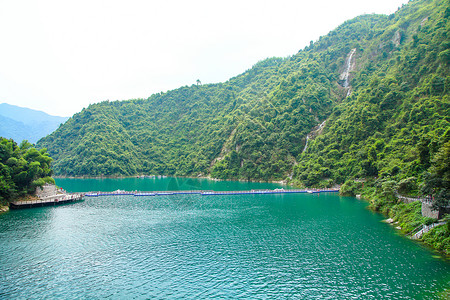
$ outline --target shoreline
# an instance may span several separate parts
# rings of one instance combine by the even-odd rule
[[[0,205],[0,215],[5,213],[9,212],[10,209],[9,206],[5,205]]]
[[[450,262],[450,254],[447,253],[436,248],[432,245],[424,241],[423,237],[419,239],[413,239],[410,237],[408,232],[404,232],[403,228],[399,224],[401,220],[395,220],[395,217],[393,218],[389,216],[389,213],[385,213],[372,207],[371,204],[373,204],[374,200],[363,196],[359,195],[361,197],[354,197],[357,199],[365,202],[369,204],[366,208],[372,212],[382,215],[385,218],[380,222],[382,222],[394,228],[396,233],[401,236],[417,243],[421,246],[430,250],[433,254],[446,261],[446,262]],[[389,211],[393,207],[389,207]]]
[[[0,214],[3,214],[10,211],[11,209],[11,202],[20,201],[34,201],[39,199],[38,197],[31,195],[27,195],[23,197],[18,197],[18,198],[11,201],[6,204],[8,205],[0,205]]]
[[[267,183],[274,183],[286,186],[294,186],[291,182],[291,184],[286,180],[271,180],[267,181],[263,180],[256,180],[234,179],[223,179],[215,178],[208,176],[172,176],[165,175],[140,175],[124,176],[120,175],[102,176],[91,176],[87,175],[77,176],[65,176],[60,175],[56,176],[52,176],[52,178],[65,179],[121,179],[130,178],[143,179],[138,176],[156,176],[154,177],[144,177],[144,179],[153,178],[160,179],[165,178],[178,178],[201,179],[206,179],[214,181],[235,181],[244,182]],[[161,178],[158,178],[158,176],[161,176]]]

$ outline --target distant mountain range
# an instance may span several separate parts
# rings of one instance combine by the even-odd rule
[[[43,112],[31,109],[3,103],[0,106],[0,136],[13,139],[18,143],[24,140],[27,140],[31,143],[36,143],[39,139],[48,135],[58,128],[60,124],[64,123],[69,117],[65,117],[53,116]]]

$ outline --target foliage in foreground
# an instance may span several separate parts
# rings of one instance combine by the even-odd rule
[[[422,228],[423,225],[429,225],[438,221],[434,219],[422,216],[421,209],[422,202],[417,201],[407,204],[398,199],[396,195],[399,186],[394,180],[388,180],[379,179],[375,180],[368,180],[364,182],[364,186],[361,182],[348,181],[343,185],[344,189],[341,188],[341,194],[346,193],[349,195],[361,194],[363,198],[370,200],[369,208],[375,211],[382,213],[387,217],[392,218],[394,222],[397,222],[395,226],[399,226],[403,234],[408,235],[412,235]],[[448,222],[444,225],[438,226],[432,229],[421,238],[423,242],[433,248],[447,255],[450,255],[450,231],[449,214],[443,219]]]
[[[25,140],[19,145],[11,139],[0,138],[0,203],[4,203],[18,197],[33,193],[36,187],[44,185],[46,183],[55,183],[51,177],[52,173],[50,166],[52,161],[45,149],[38,150]]]
[[[447,224],[441,225],[434,228],[427,233],[424,234],[423,239],[422,237],[423,242],[437,250],[442,252],[448,255],[450,255],[450,223],[448,222]]]

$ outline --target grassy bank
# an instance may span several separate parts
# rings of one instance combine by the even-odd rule
[[[426,244],[443,253],[450,256],[450,223],[447,217],[447,224],[436,227],[427,233],[425,233],[421,240]]]
[[[436,219],[425,217],[421,215],[421,202],[417,201],[409,204],[404,203],[397,198],[393,189],[389,182],[385,182],[380,186],[375,180],[369,180],[364,182],[352,181],[346,182],[341,188],[341,195],[352,196],[360,194],[363,199],[369,201],[369,208],[377,212],[384,214],[387,218],[391,218],[395,224],[403,234],[408,236],[414,233],[423,225],[429,225],[437,221]],[[432,229],[427,233],[422,236],[421,241],[432,248],[446,255],[450,255],[450,221],[447,224],[438,226]],[[449,214],[444,218],[449,220]]]

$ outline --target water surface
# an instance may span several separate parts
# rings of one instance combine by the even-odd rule
[[[393,227],[380,222],[383,216],[367,211],[365,203],[352,198],[323,193],[322,194],[242,195],[219,196],[179,195],[148,197],[118,196],[90,198],[76,204],[14,211],[0,216],[0,298],[131,299],[206,299],[210,298],[241,299],[412,299],[435,298],[436,292],[448,288],[450,281],[450,265],[444,261],[433,257],[431,252],[419,244],[395,234]],[[59,179],[57,183],[71,192],[98,190],[160,190],[191,189],[235,190],[280,187],[275,184],[232,182],[215,182],[202,179],[129,179],[83,180]]]

